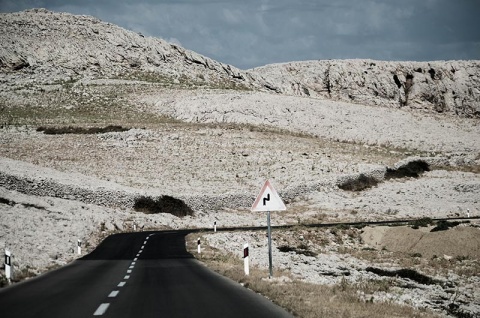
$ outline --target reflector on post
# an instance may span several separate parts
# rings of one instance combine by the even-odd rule
[[[9,283],[11,282],[12,276],[11,258],[11,253],[9,250],[5,250],[5,275]]]
[[[246,276],[250,275],[249,274],[249,246],[247,242],[246,244],[244,244],[243,252],[244,254],[244,271]]]

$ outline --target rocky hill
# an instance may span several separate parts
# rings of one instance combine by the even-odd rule
[[[269,65],[252,70],[252,73],[263,78],[271,84],[270,88],[280,93],[332,99],[368,105],[374,105],[399,108],[417,109],[440,113],[446,113],[466,117],[480,117],[480,61],[446,61],[424,62],[391,62],[367,60],[327,60],[321,61],[294,62],[282,64]]]
[[[44,9],[34,9],[16,13],[0,14],[0,69],[7,80],[27,78],[39,81],[72,81],[80,77],[103,78],[137,78],[155,81],[170,81],[174,84],[185,82],[191,84],[224,86],[228,87],[247,82],[244,73],[232,66],[221,63],[160,39],[145,36],[99,20],[93,17],[51,12]]]
[[[175,86],[254,89],[285,94],[344,101],[352,103],[419,110],[456,115],[463,117],[480,117],[480,61],[393,62],[362,60],[338,60],[295,62],[271,65],[249,70],[240,70],[157,38],[148,37],[99,20],[93,17],[50,12],[44,9],[34,9],[21,12],[0,15],[0,82],[15,86],[27,83],[44,83],[75,82],[81,79],[89,78],[141,80]]]

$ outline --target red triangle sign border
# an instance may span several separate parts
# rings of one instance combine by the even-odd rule
[[[282,200],[275,189],[274,189],[269,180],[267,180],[263,186],[253,205],[252,206],[251,211],[281,211],[286,210],[286,207]],[[260,205],[262,200],[263,200],[263,205]]]

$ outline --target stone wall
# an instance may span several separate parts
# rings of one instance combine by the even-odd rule
[[[110,207],[133,208],[136,198],[143,196],[158,197],[164,194],[157,192],[147,192],[137,189],[120,186],[112,182],[103,181],[77,174],[69,174],[51,169],[45,168],[22,162],[4,158],[0,158],[0,187],[30,195],[53,197],[79,201],[88,204]],[[278,192],[283,200],[287,203],[319,190],[323,187],[336,188],[346,184],[360,184],[360,187],[347,188],[347,190],[357,191],[373,186],[370,182],[379,183],[384,181],[387,171],[409,169],[419,162],[425,163],[427,167],[432,163],[448,164],[447,160],[440,161],[436,158],[411,158],[398,163],[394,168],[377,169],[356,174],[344,175],[325,181],[293,185]],[[249,193],[234,193],[222,195],[209,195],[177,196],[195,211],[215,211],[226,209],[250,208],[256,198]],[[420,174],[424,171],[415,171]],[[369,181],[364,186],[365,180]],[[15,169],[10,169],[13,165]]]

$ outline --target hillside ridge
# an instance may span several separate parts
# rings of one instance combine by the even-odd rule
[[[426,111],[436,113],[442,113],[464,117],[480,117],[480,61],[470,61],[394,62],[357,59],[359,60],[333,60],[303,61],[269,65],[251,70],[254,74],[268,80],[271,84],[271,88],[279,93],[320,98],[324,98],[361,104]]]
[[[93,17],[53,12],[43,9],[33,9],[20,12],[0,14],[0,41],[4,44],[0,48],[0,82],[15,86],[33,82],[74,82],[85,78],[122,79],[161,82],[170,86],[224,88],[259,90],[277,93],[384,107],[403,108],[418,111],[476,118],[480,118],[480,61],[434,61],[430,62],[355,60],[334,60],[300,61],[278,64],[272,64],[248,70],[241,70],[233,66],[219,62],[161,39],[145,36]]]
[[[90,16],[83,16],[53,12],[43,9],[33,9],[20,12],[0,14],[0,41],[5,44],[0,48],[0,71],[10,79],[28,77],[43,81],[73,80],[79,77],[108,78],[117,78],[131,77],[139,73],[150,73],[154,80],[189,81],[195,83],[224,83],[228,86],[229,82],[245,82],[244,74],[235,67],[221,63],[161,39],[145,36]]]

